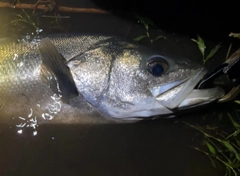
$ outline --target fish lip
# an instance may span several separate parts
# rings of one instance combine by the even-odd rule
[[[224,91],[219,87],[212,88],[208,89],[201,89],[203,90],[198,89],[194,89],[199,82],[207,72],[208,71],[204,68],[199,68],[184,82],[182,86],[180,91],[176,94],[176,96],[169,100],[160,100],[162,105],[169,109],[176,109],[182,107],[189,107],[187,106],[206,104],[206,103],[211,102],[220,98],[224,95]]]

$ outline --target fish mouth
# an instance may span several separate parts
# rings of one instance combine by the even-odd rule
[[[165,85],[158,91],[157,95],[156,90],[152,89],[150,90],[155,97],[158,102],[162,105],[169,109],[173,110],[174,109],[185,109],[191,107],[199,106],[207,104],[217,100],[226,94],[222,88],[216,86],[216,87],[204,89],[195,89],[196,86],[202,79],[207,72],[207,70],[203,68],[201,68],[196,70],[188,79],[177,81],[170,84]]]

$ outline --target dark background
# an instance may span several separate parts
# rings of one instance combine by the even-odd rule
[[[210,37],[216,37],[224,35],[228,36],[227,35],[231,32],[238,32],[240,26],[239,13],[239,9],[238,4],[234,1],[193,1],[183,0],[179,1],[175,0],[155,0],[127,1],[128,0],[118,1],[114,2],[110,0],[93,0],[101,8],[113,10],[116,14],[121,16],[121,11],[136,12],[143,16],[147,16],[151,18],[159,27],[169,31],[178,32],[186,34],[190,34],[203,33]]]
[[[166,32],[178,33],[193,37],[197,34],[203,35],[204,38],[219,40],[219,38],[224,39],[229,39],[228,34],[231,32],[239,32],[240,28],[239,11],[239,7],[236,1],[191,1],[183,0],[179,1],[175,0],[141,0],[137,1],[123,0],[119,1],[103,0],[82,0],[76,1],[54,0],[58,5],[71,7],[92,8],[101,8],[110,11],[110,15],[93,14],[59,13],[62,15],[69,15],[72,20],[67,19],[63,21],[68,29],[79,31],[80,27],[84,28],[88,26],[92,23],[95,23],[95,30],[103,28],[100,24],[104,22],[100,20],[97,24],[95,18],[114,16],[115,20],[119,18],[126,21],[136,22],[135,13],[144,17],[148,17],[153,20],[157,27]],[[116,28],[114,24],[109,26],[105,26],[105,30],[110,31],[106,28],[111,28],[116,31],[121,30]],[[19,2],[35,4],[36,0],[25,1],[27,0],[22,0]],[[5,0],[1,0],[1,2],[8,2],[12,3],[14,1]],[[10,17],[13,13],[5,15],[6,20],[10,14]],[[109,23],[114,22],[113,18]],[[89,26],[88,31],[92,30]],[[67,22],[71,20],[71,24]],[[8,9],[8,11],[15,12]],[[44,18],[40,19],[44,21]]]

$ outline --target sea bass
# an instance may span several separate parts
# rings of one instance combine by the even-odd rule
[[[158,52],[143,46],[123,40],[117,37],[96,35],[62,35],[50,36],[28,42],[21,42],[15,43],[4,40],[0,41],[0,120],[6,122],[10,122],[16,119],[22,121],[29,122],[78,123],[90,123],[106,121],[129,120],[154,119],[163,116],[171,117],[183,110],[194,108],[216,101],[224,95],[224,91],[220,87],[215,87],[207,89],[193,89],[207,72],[204,68],[186,59],[178,59],[165,56]]]

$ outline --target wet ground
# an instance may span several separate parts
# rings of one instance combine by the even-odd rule
[[[159,121],[134,124],[91,125],[43,125],[38,128],[38,135],[33,137],[29,134],[17,134],[14,128],[0,126],[0,154],[1,158],[0,163],[0,174],[13,176],[26,175],[69,175],[73,176],[78,175],[117,175],[142,176],[146,175],[191,176],[202,176],[209,175],[214,176],[219,174],[210,164],[209,158],[186,145],[192,145],[199,141],[191,141],[199,134],[182,123],[174,123],[175,120],[168,119]]]
[[[204,175],[219,176],[224,174],[221,171],[214,169],[211,165],[208,157],[192,148],[193,146],[202,146],[203,137],[199,132],[182,123],[184,121],[197,126],[204,123],[203,116],[217,110],[218,106],[213,107],[194,112],[190,114],[184,114],[177,118],[167,119],[162,119],[154,121],[143,121],[138,123],[124,124],[97,124],[93,125],[87,124],[80,124],[76,125],[72,124],[64,125],[42,124],[37,129],[37,135],[33,137],[33,129],[24,129],[22,134],[16,133],[19,129],[15,125],[0,124],[0,175],[14,176],[29,175],[69,175],[73,176],[82,175],[100,175],[116,175],[143,176],[147,175],[190,176],[206,176]]]

